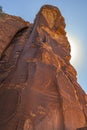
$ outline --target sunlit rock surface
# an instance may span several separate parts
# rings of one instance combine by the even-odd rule
[[[42,7],[37,15],[33,24],[29,23],[25,21],[19,17],[9,15],[1,13],[0,16],[0,130],[75,130],[79,128],[87,126],[87,96],[78,83],[77,84],[76,71],[70,63],[70,45],[67,39],[65,29],[65,23],[64,19],[59,10],[59,9],[53,6],[46,5]]]

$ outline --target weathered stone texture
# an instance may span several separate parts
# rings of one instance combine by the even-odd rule
[[[48,5],[44,5],[40,10],[35,19],[34,24],[29,23],[18,17],[5,14],[0,14],[0,130],[76,130],[77,128],[86,127],[87,125],[87,96],[78,83],[77,84],[76,71],[70,63],[70,45],[67,39],[65,29],[65,21],[58,8]]]

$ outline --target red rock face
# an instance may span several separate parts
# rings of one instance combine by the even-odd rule
[[[33,24],[24,21],[23,19],[5,14],[0,14],[0,130],[75,130],[79,128],[87,126],[87,96],[80,86],[77,82],[76,75],[76,71],[70,63],[70,46],[66,36],[64,19],[57,7],[46,5],[41,8]]]

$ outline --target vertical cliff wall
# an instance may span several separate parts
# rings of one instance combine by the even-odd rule
[[[9,15],[2,13],[0,15],[0,130],[76,130],[77,128],[86,127],[87,125],[87,96],[78,83],[77,84],[76,71],[70,63],[70,45],[67,39],[65,29],[65,21],[58,8],[48,5],[42,7],[37,15],[33,24],[29,23],[18,17]]]

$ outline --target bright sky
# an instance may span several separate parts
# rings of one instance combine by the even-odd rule
[[[13,15],[20,16],[26,20],[32,22],[33,22],[34,19],[41,6],[45,4],[49,4],[57,6],[60,10],[65,19],[66,23],[66,27],[67,35],[72,47],[72,58],[71,62],[74,66],[76,69],[78,74],[77,78],[79,83],[86,92],[87,92],[87,71],[86,67],[87,63],[87,28],[87,0],[8,0],[10,1],[4,0],[0,0],[0,4],[3,8],[4,12],[8,13]]]

